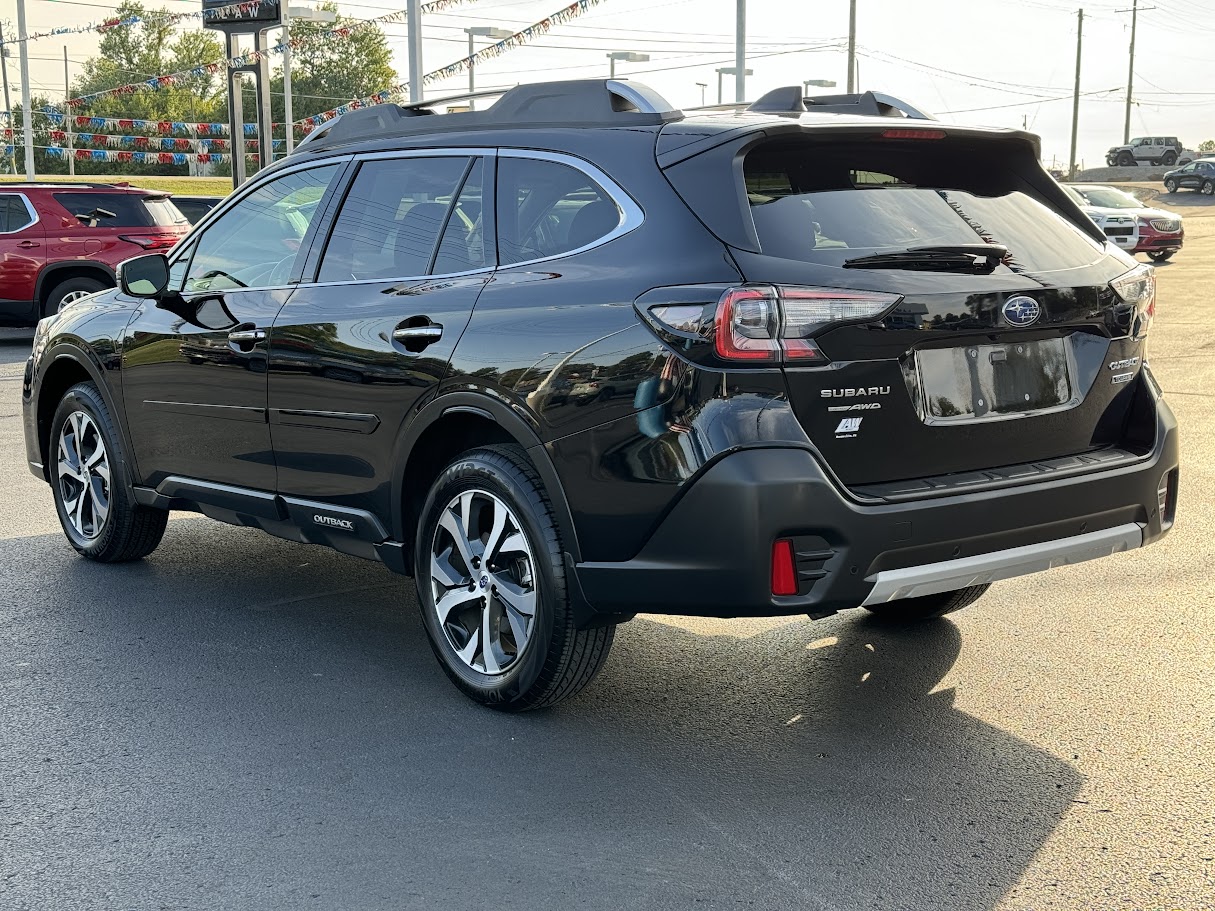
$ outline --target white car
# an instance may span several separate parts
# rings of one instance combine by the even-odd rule
[[[1174,213],[1148,206],[1129,193],[1114,187],[1095,185],[1066,185],[1065,189],[1073,197],[1086,213],[1103,231],[1110,242],[1130,253],[1145,252],[1153,261],[1165,261],[1181,248],[1184,234],[1181,217]]]

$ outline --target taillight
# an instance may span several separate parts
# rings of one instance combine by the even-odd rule
[[[1154,268],[1146,264],[1140,264],[1128,272],[1110,282],[1110,287],[1125,303],[1134,305],[1134,316],[1129,335],[1136,340],[1141,340],[1147,335],[1154,317],[1156,290],[1156,280]]]
[[[871,320],[879,317],[900,300],[900,295],[869,292],[782,286],[749,286],[727,290],[720,300],[711,327],[699,322],[699,329],[712,331],[717,356],[728,361],[772,362],[780,360],[804,364],[827,361],[813,338],[821,331],[841,323]]]
[[[121,235],[120,239],[137,245],[146,250],[159,250],[172,248],[179,239],[179,235],[173,234],[137,234],[133,235]]]

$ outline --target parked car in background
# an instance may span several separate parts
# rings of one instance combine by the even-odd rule
[[[1168,166],[1193,160],[1197,156],[1194,152],[1186,150],[1181,142],[1174,136],[1135,137],[1127,144],[1113,147],[1107,152],[1106,161],[1110,167],[1116,166],[1161,165]]]
[[[1180,189],[1194,189],[1208,196],[1215,195],[1215,157],[1206,157],[1192,162],[1165,174],[1163,183],[1167,193],[1173,193]]]
[[[1094,185],[1067,185],[1066,189],[1113,243],[1131,253],[1145,253],[1154,261],[1160,262],[1168,259],[1181,248],[1185,236],[1181,217],[1168,211],[1146,206],[1133,195],[1115,187]]]
[[[121,261],[145,252],[169,250],[188,230],[190,225],[166,194],[115,184],[67,183],[0,183],[0,326],[30,326],[76,299],[115,286],[115,268]]]
[[[221,202],[224,197],[219,196],[179,195],[173,194],[172,201],[188,220],[191,225],[197,224],[207,213]]]

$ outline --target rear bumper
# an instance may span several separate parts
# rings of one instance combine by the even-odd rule
[[[608,615],[641,612],[713,616],[825,615],[864,604],[960,588],[1110,554],[1155,542],[1171,528],[1177,492],[1178,434],[1172,411],[1153,392],[1156,432],[1152,450],[1135,461],[1079,474],[1045,469],[1030,483],[1007,482],[992,489],[895,502],[860,500],[839,487],[809,449],[785,447],[743,449],[716,460],[687,490],[661,520],[635,559],[623,562],[578,564],[576,577],[590,610]],[[772,596],[770,581],[772,545],[777,538],[794,539],[800,590],[796,596]]]

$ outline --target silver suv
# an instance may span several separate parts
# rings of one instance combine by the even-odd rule
[[[1183,164],[1194,159],[1194,154],[1185,150],[1184,145],[1175,137],[1171,136],[1136,137],[1127,144],[1113,147],[1107,152],[1106,161],[1109,166],[1136,166],[1142,164],[1172,166],[1179,163]]]

